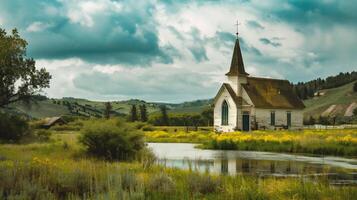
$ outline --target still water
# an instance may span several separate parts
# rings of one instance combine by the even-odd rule
[[[303,176],[325,176],[334,184],[357,184],[357,159],[352,159],[328,156],[322,157],[316,157],[310,156],[279,153],[248,151],[211,150],[194,149],[195,144],[185,143],[149,143],[148,145],[153,151],[158,158],[158,163],[167,167],[174,167],[182,169],[196,170],[202,172],[233,175],[239,174],[252,175],[263,177],[267,177],[272,176],[276,177]]]

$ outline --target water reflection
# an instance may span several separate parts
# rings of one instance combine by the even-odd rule
[[[207,173],[211,173],[233,175],[241,174],[248,175],[253,175],[263,177],[275,176],[275,177],[298,176],[326,176],[330,179],[338,181],[348,181],[357,184],[357,160],[337,157],[320,157],[302,156],[276,153],[241,151],[227,151],[205,150],[195,149],[193,144],[149,143],[149,147],[151,147],[158,158],[158,163],[168,167],[176,167],[182,169],[193,170]]]

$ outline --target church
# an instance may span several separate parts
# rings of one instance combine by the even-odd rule
[[[225,74],[228,79],[223,83],[214,99],[214,127],[215,131],[219,132],[248,131],[260,129],[297,129],[303,127],[303,114],[304,104],[294,93],[291,85],[288,80],[254,77],[249,75],[245,70],[240,46],[238,37],[237,36],[230,67],[229,72]]]

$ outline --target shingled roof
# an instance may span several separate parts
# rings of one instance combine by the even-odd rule
[[[242,84],[243,87],[252,101],[256,108],[265,108],[272,109],[270,108],[291,109],[302,109],[305,107],[302,101],[294,94],[291,86],[288,80],[284,80],[274,79],[251,77],[247,77],[247,84]]]
[[[232,88],[228,83],[223,83],[219,91],[214,99],[214,102],[216,102],[221,92],[225,89],[226,89],[235,103],[237,107],[239,107],[243,105],[248,105],[248,103],[241,97],[237,96],[233,89]]]
[[[234,50],[231,63],[230,70],[228,73],[225,74],[228,76],[247,75],[249,75],[249,74],[245,72],[243,60],[241,51],[239,41],[239,40],[237,37],[235,44]]]

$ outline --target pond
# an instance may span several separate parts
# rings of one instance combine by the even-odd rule
[[[212,150],[206,150],[194,148],[196,144],[184,143],[148,143],[148,145],[153,151],[158,158],[158,164],[168,167],[173,167],[183,169],[193,170],[208,173],[234,175],[238,174],[251,175],[262,177],[305,177],[312,178],[322,176],[327,177],[331,184],[340,185],[350,184],[357,185],[357,159],[353,159],[338,157],[334,157],[330,156],[320,157],[279,153],[248,151]]]

